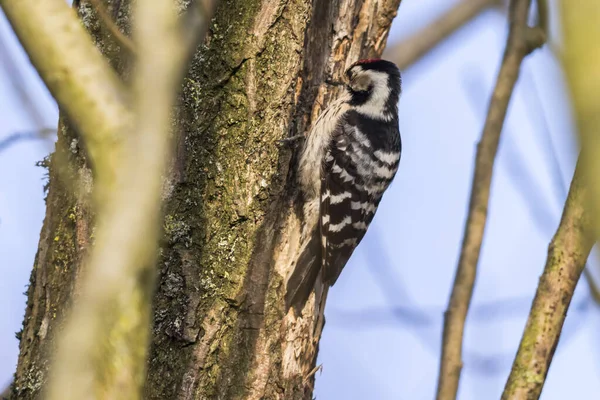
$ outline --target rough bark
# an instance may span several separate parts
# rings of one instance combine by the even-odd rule
[[[400,0],[222,0],[218,7],[207,40],[197,51],[184,84],[174,118],[176,125],[176,155],[164,186],[165,213],[158,265],[158,284],[154,299],[154,326],[145,397],[149,399],[243,398],[248,399],[310,399],[319,335],[313,335],[311,301],[300,318],[285,314],[283,298],[286,278],[294,264],[302,238],[297,187],[294,183],[294,149],[277,145],[279,139],[304,132],[333,94],[324,79],[337,79],[352,61],[381,54]],[[52,157],[46,215],[28,291],[28,300],[14,389],[19,399],[37,398],[46,380],[49,353],[53,350],[55,334],[60,334],[61,320],[77,290],[83,265],[81,261],[93,238],[93,221],[88,200],[92,176],[83,151],[79,151],[75,132],[61,124],[56,154]],[[99,34],[100,26],[90,5],[82,2],[79,11],[87,28],[96,34],[97,43],[118,69],[123,69],[116,44]],[[119,22],[122,28],[127,26],[128,6],[124,4]]]

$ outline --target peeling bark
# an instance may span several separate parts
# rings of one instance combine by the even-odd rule
[[[310,399],[320,331],[313,335],[313,313],[311,300],[300,318],[284,312],[285,280],[293,267],[303,241],[301,203],[295,183],[295,150],[277,145],[277,140],[305,132],[311,121],[336,93],[323,82],[328,78],[337,80],[352,61],[381,54],[400,0],[221,0],[206,41],[198,50],[186,78],[174,116],[177,127],[176,154],[164,191],[165,204],[164,233],[158,264],[158,284],[154,300],[154,325],[145,398],[152,399]],[[81,270],[81,255],[92,242],[93,220],[86,202],[71,190],[51,167],[47,211],[28,296],[28,304],[15,387],[21,399],[37,398],[45,381],[47,357],[62,316],[75,290]],[[74,157],[68,151],[73,132],[61,132],[57,148],[70,158],[69,170],[75,183],[90,175],[81,153]],[[98,27],[85,5],[81,4],[87,28]],[[114,57],[119,54],[108,44],[104,52]],[[106,46],[99,34],[96,43]]]

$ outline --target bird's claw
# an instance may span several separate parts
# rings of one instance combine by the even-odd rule
[[[304,135],[297,135],[286,138],[276,141],[281,145],[286,145],[290,144],[295,143],[300,140],[304,138]]]

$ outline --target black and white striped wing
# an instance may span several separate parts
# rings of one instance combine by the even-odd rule
[[[322,253],[322,265],[323,281],[330,285],[334,284],[353,252],[364,236],[379,203],[380,196],[372,196],[365,189],[363,180],[352,157],[357,145],[348,134],[353,127],[346,125],[333,140],[326,157],[324,169],[321,180],[322,186],[321,190],[320,221]]]

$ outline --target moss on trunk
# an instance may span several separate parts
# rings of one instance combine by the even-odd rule
[[[332,94],[322,82],[328,77],[338,78],[347,65],[359,58],[380,54],[400,0],[336,0],[328,2],[305,0],[221,0],[207,39],[196,53],[182,89],[173,120],[176,137],[176,152],[164,190],[165,207],[164,232],[157,269],[159,277],[154,302],[154,326],[145,399],[277,399],[309,399],[319,337],[312,334],[312,319],[307,315],[297,319],[284,313],[283,298],[286,277],[298,254],[301,221],[297,215],[297,193],[294,181],[294,149],[277,145],[279,139],[305,131],[310,121]],[[42,329],[48,295],[58,317],[68,305],[81,268],[82,251],[90,240],[92,222],[88,211],[51,169],[46,218],[30,286],[16,385],[24,399],[35,398],[43,385],[50,346],[35,339]],[[122,70],[117,51],[97,36],[97,42]],[[81,176],[85,160],[70,158],[73,177]],[[74,134],[61,134],[58,148],[69,149]],[[88,8],[84,8],[85,26],[98,29]],[[47,323],[48,331],[57,331],[59,318],[52,318]]]

